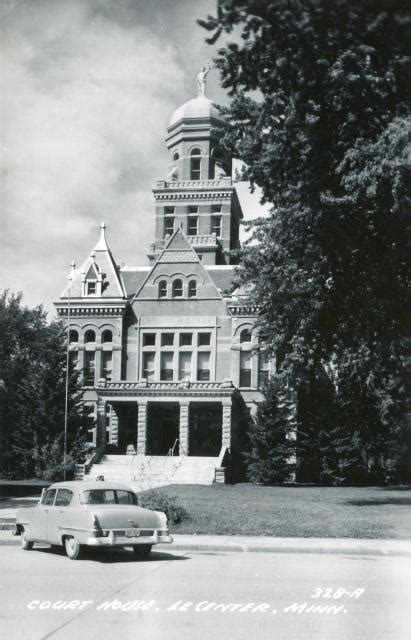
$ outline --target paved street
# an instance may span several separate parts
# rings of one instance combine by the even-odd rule
[[[329,640],[401,640],[409,637],[411,581],[411,559],[402,557],[330,555],[312,554],[154,551],[150,561],[138,562],[127,549],[106,553],[89,553],[83,561],[70,561],[60,552],[43,547],[26,553],[16,546],[0,546],[0,621],[2,637],[23,640],[72,640],[79,638],[106,640],[110,638],[154,640],[199,638],[203,640],[222,638],[237,640],[254,638],[294,640],[309,638]]]

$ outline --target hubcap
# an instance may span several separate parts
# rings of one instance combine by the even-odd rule
[[[67,543],[68,549],[70,553],[74,553],[76,547],[75,543],[73,539],[69,539]]]

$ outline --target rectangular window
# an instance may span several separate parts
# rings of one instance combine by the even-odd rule
[[[198,227],[198,217],[196,216],[189,216],[188,218],[188,222],[187,233],[189,236],[193,236],[197,235]]]
[[[198,346],[206,346],[210,345],[211,335],[208,331],[207,333],[200,332],[198,335]]]
[[[173,346],[174,342],[174,334],[172,333],[162,333],[161,336],[161,346]]]
[[[191,180],[198,180],[200,179],[201,169],[201,158],[191,158],[190,177]]]
[[[174,215],[175,211],[175,207],[173,206],[165,206],[164,209],[164,214],[167,215]]]
[[[70,351],[69,356],[69,366],[72,371],[76,370],[78,367],[78,352],[76,351]]]
[[[165,216],[164,221],[164,237],[168,235],[172,235],[172,234],[174,230],[174,216]]]
[[[264,356],[265,355],[260,353],[258,363],[259,361],[258,380],[258,386],[261,387],[265,385],[268,381],[270,376],[270,363],[268,358]]]
[[[181,352],[179,355],[179,380],[191,380],[191,356],[192,356],[191,352]]]
[[[188,205],[188,214],[198,214],[198,206],[194,205],[190,205],[189,207]]]
[[[90,281],[88,282],[87,283],[87,295],[95,295],[96,293],[96,282]]]
[[[144,334],[143,335],[143,346],[155,346],[155,342],[156,334],[154,333],[146,333]]]
[[[180,346],[191,346],[192,344],[192,333],[181,333],[180,336],[179,342]]]
[[[84,408],[87,415],[88,423],[89,425],[94,424],[87,431],[87,443],[90,445],[95,445],[96,441],[95,439],[96,433],[96,404],[87,404]]]
[[[112,352],[107,351],[103,351],[102,354],[102,377],[107,381],[111,381],[112,377]]]
[[[211,207],[211,212],[212,214],[217,213],[221,213],[222,207],[222,205],[220,204],[212,204]]]
[[[221,216],[212,215],[211,220],[211,234],[215,233],[217,237],[221,237]]]
[[[143,377],[149,381],[153,381],[155,378],[155,353],[151,352],[143,352]]]
[[[202,381],[206,381],[210,380],[210,352],[198,352],[197,357],[197,380]]]
[[[161,374],[160,379],[163,381],[173,381],[173,352],[162,352],[161,355]]]
[[[86,351],[84,354],[84,386],[94,386],[95,382],[95,352]]]
[[[240,382],[239,386],[242,388],[251,388],[251,351],[240,351]]]

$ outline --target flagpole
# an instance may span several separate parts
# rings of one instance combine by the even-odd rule
[[[71,268],[72,270],[68,278],[69,283],[68,290],[67,322],[66,354],[66,370],[65,393],[65,403],[64,426],[64,442],[63,465],[63,480],[66,481],[66,469],[67,447],[68,416],[68,404],[69,384],[70,342],[70,314],[71,292],[72,275],[75,268],[75,264],[72,260]]]

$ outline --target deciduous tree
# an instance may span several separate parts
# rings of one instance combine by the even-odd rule
[[[41,306],[31,309],[22,305],[22,293],[13,296],[4,291],[0,299],[0,321],[3,349],[3,364],[2,417],[0,438],[1,470],[2,477],[58,479],[63,477],[63,462],[66,368],[66,342],[65,329],[61,323],[47,324],[46,314]],[[83,410],[77,373],[71,369],[69,373],[67,460],[67,471],[72,472],[75,463],[84,453],[86,445],[85,431],[92,425]]]
[[[243,249],[238,275],[241,283],[254,283],[252,302],[261,308],[258,321],[261,335],[289,374],[296,392],[319,364],[333,375],[337,412],[345,414],[345,428],[361,450],[373,449],[375,464],[387,465],[389,460],[404,471],[405,444],[400,455],[397,442],[409,442],[409,426],[406,421],[406,394],[409,291],[409,244],[410,238],[408,145],[410,126],[407,98],[407,70],[409,66],[409,6],[401,0],[335,0],[221,0],[217,5],[217,15],[200,22],[211,34],[208,42],[216,42],[222,34],[233,39],[221,48],[215,61],[232,101],[224,113],[230,125],[223,140],[228,150],[246,163],[242,177],[261,187],[264,200],[273,204],[271,215],[253,224],[252,242]],[[373,405],[373,417],[366,431],[357,427],[366,413],[361,403]],[[355,402],[350,401],[355,386]]]

